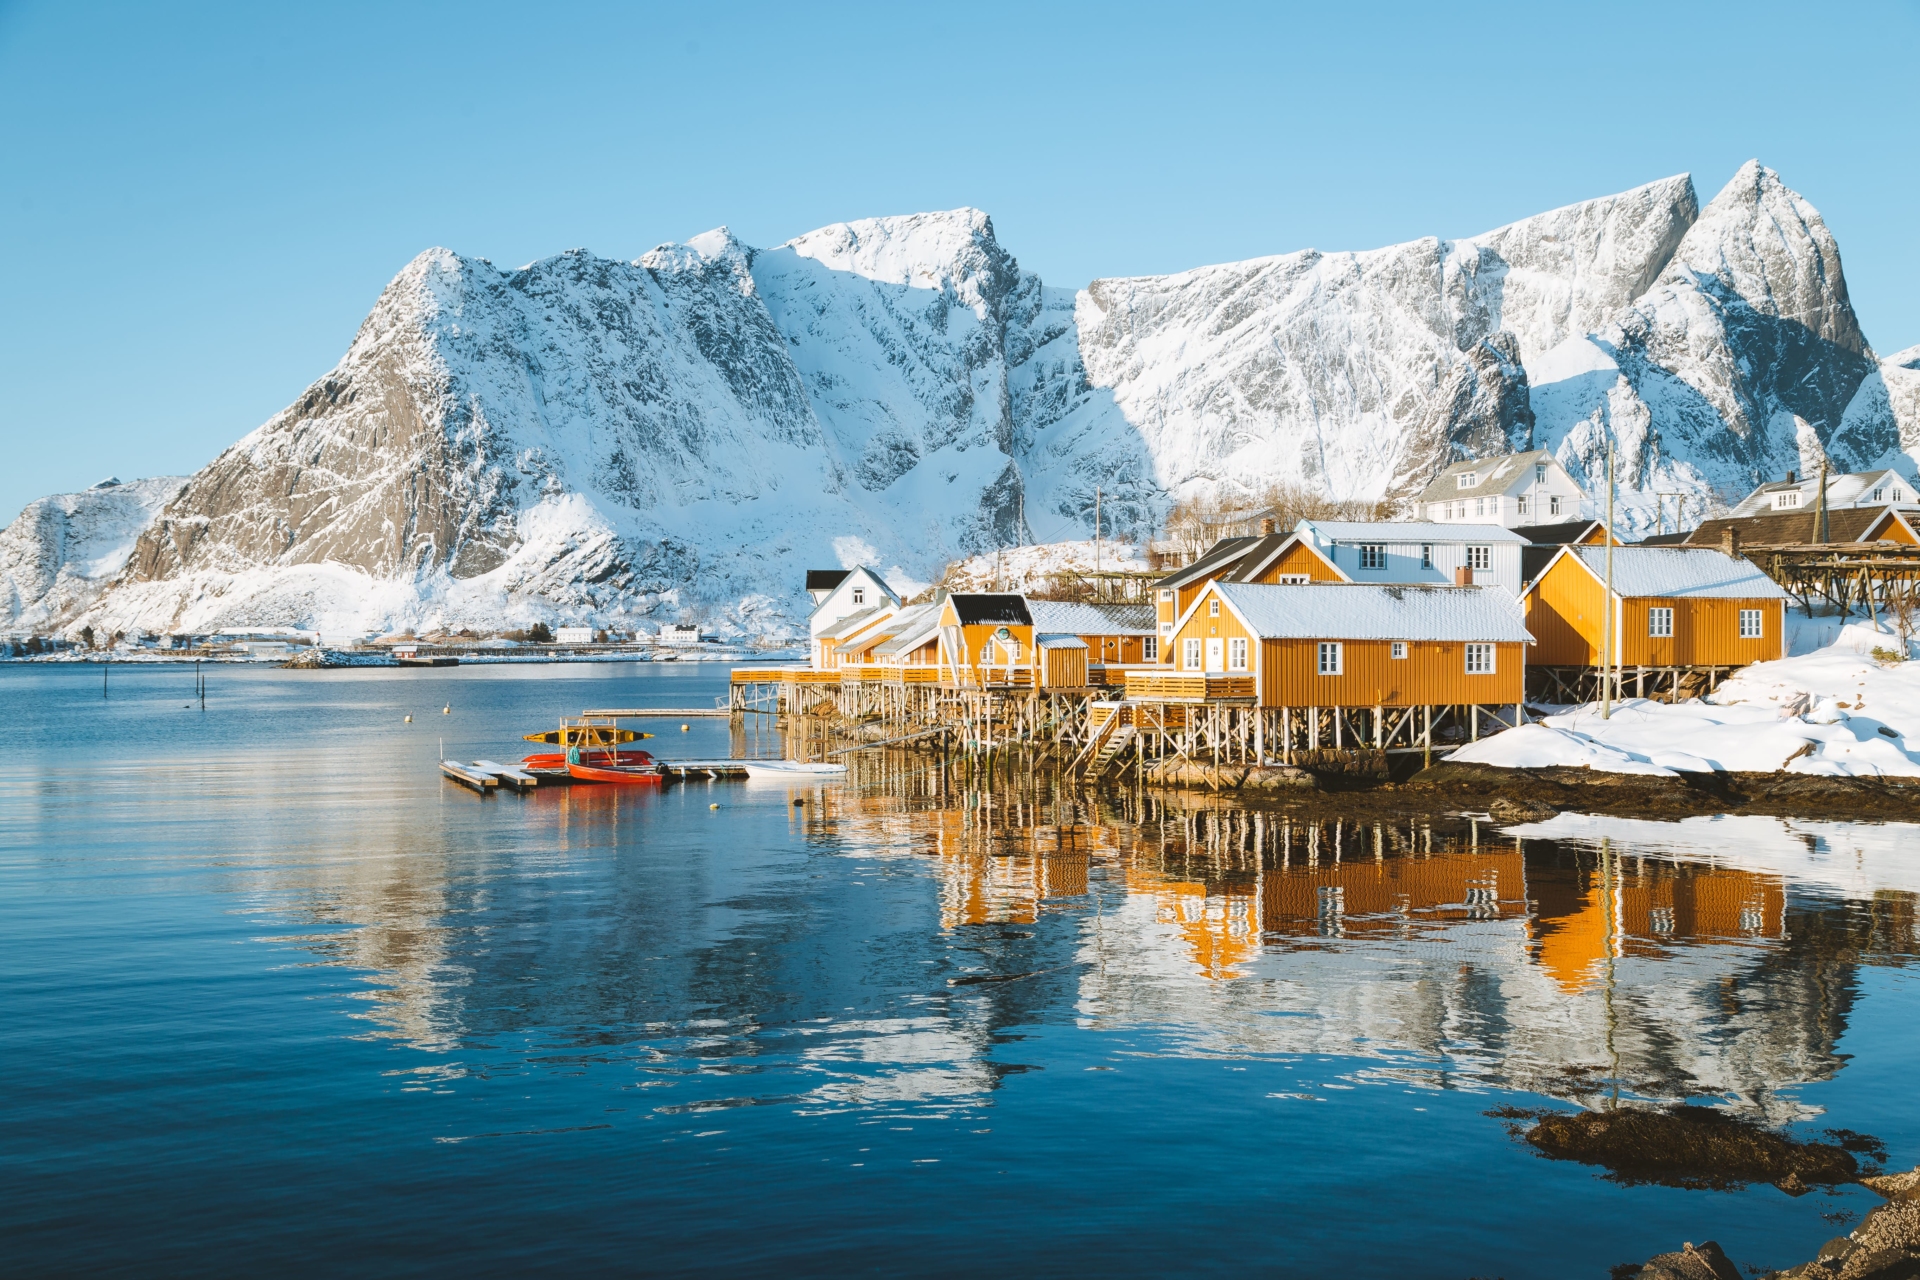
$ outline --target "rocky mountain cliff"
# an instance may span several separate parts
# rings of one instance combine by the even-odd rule
[[[1301,252],[1158,277],[1096,281],[1078,292],[1045,287],[998,243],[987,215],[968,209],[835,225],[761,251],[721,230],[620,263],[575,250],[510,272],[439,248],[420,255],[386,289],[340,363],[285,410],[195,474],[140,533],[111,586],[55,592],[51,575],[14,574],[13,625],[186,627],[295,623],[330,631],[582,619],[608,624],[691,615],[750,632],[783,632],[804,611],[798,576],[808,566],[861,561],[922,582],[953,558],[1019,542],[1086,537],[1098,498],[1106,532],[1150,534],[1178,496],[1254,500],[1272,483],[1304,481],[1335,497],[1405,497],[1452,459],[1547,446],[1598,489],[1607,441],[1617,442],[1627,522],[1651,526],[1656,494],[1686,494],[1688,517],[1789,467],[1863,467],[1920,444],[1920,357],[1875,361],[1848,301],[1837,249],[1817,210],[1751,162],[1702,210],[1686,175],[1537,216],[1466,240],[1426,239],[1369,252]]]
[[[185,477],[158,477],[125,484],[113,477],[79,493],[48,496],[31,503],[0,534],[0,615],[12,629],[47,632],[89,607],[126,566],[132,550],[162,508],[186,483]]]

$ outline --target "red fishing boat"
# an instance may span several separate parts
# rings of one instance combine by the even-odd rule
[[[562,719],[558,731],[525,735],[526,740],[562,746],[563,750],[534,753],[523,757],[523,765],[530,770],[552,774],[563,773],[573,782],[630,785],[658,785],[665,775],[650,753],[636,748],[622,749],[622,745],[650,735],[619,729],[608,717],[583,717],[577,720]]]
[[[622,784],[627,785],[658,785],[664,781],[664,776],[657,764],[638,766],[626,766],[613,763],[586,763],[599,754],[589,749],[575,749],[581,757],[580,761],[569,760],[566,771],[577,782]]]

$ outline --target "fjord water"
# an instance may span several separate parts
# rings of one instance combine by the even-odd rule
[[[436,756],[515,758],[520,735],[590,706],[707,706],[726,687],[723,667],[597,665],[312,672],[217,668],[203,714],[186,668],[98,667],[0,667],[10,738],[0,782],[0,1226],[10,1273],[842,1272],[1575,1277],[1711,1236],[1742,1262],[1787,1265],[1878,1201],[1864,1192],[1691,1191],[1602,1180],[1595,1168],[1540,1159],[1487,1110],[1689,1096],[1810,1135],[1845,1127],[1885,1139],[1894,1168],[1920,1164],[1915,908],[1920,849],[1914,828],[1736,819],[1669,824],[1563,818],[1513,835],[1465,820],[1305,823],[1204,798],[1086,800],[900,757],[865,760],[845,787],[697,782],[660,791],[587,788],[484,799],[439,778]],[[699,757],[769,749],[718,720],[656,721],[660,754]]]

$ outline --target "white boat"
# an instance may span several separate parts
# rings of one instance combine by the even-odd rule
[[[846,774],[847,766],[843,764],[825,763],[809,763],[769,760],[747,760],[738,762],[751,778],[776,778],[790,781],[800,777],[838,777]]]

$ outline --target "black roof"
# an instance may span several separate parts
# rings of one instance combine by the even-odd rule
[[[950,598],[961,625],[1032,625],[1032,620],[1023,596],[1015,593],[955,593]]]
[[[1220,575],[1220,580],[1227,582],[1250,582],[1270,567],[1274,559],[1295,535],[1277,533],[1260,537],[1239,553],[1238,562]]]
[[[1177,588],[1220,575],[1224,566],[1230,566],[1261,540],[1255,537],[1231,537],[1221,539],[1193,564],[1173,572],[1161,579],[1157,585],[1162,588]]]
[[[1687,543],[1691,537],[1690,533],[1651,534],[1633,545],[1648,546],[1679,546]]]
[[[819,591],[830,591],[836,588],[853,572],[847,569],[832,569],[830,570],[807,570],[806,575],[805,588],[808,592]]]
[[[1574,521],[1516,527],[1511,531],[1537,546],[1560,546],[1577,542],[1600,521],[1588,518]]]

